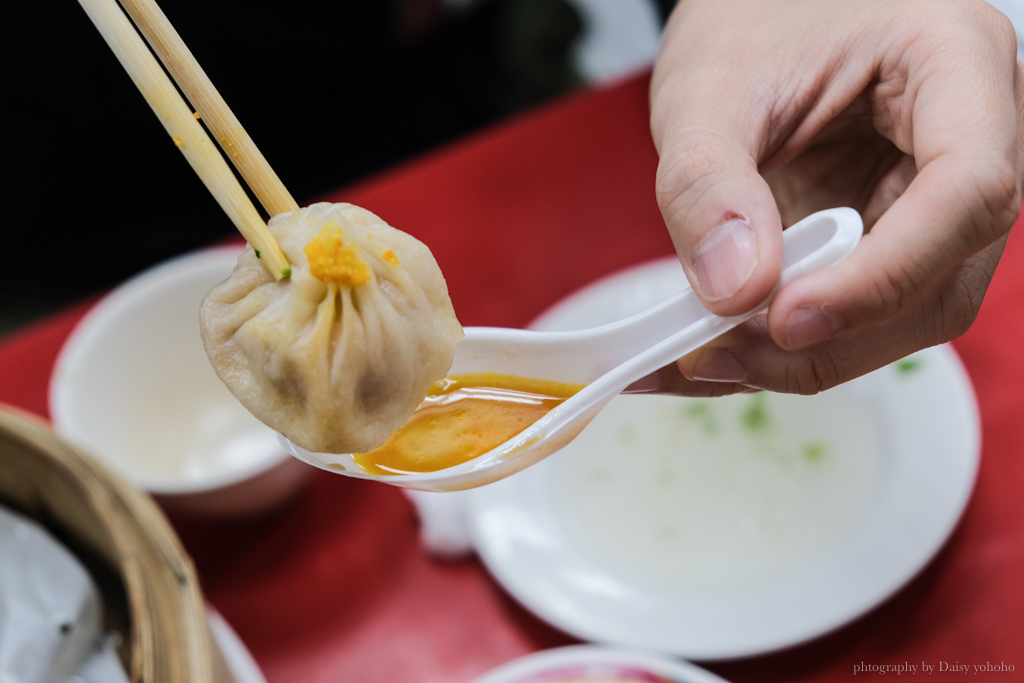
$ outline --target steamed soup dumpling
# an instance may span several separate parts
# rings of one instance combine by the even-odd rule
[[[266,270],[251,246],[246,248],[230,278],[210,290],[201,307],[201,329],[204,346],[215,370],[231,391],[257,418],[306,450],[335,453],[368,451],[382,444],[414,411],[435,381],[444,377],[452,364],[455,343],[463,336],[441,272],[429,249],[415,238],[388,225],[371,212],[349,204],[320,203],[272,218],[268,225],[292,264],[291,277],[277,282]]]

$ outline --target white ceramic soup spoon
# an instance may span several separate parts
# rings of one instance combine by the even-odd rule
[[[862,235],[862,222],[856,211],[844,207],[816,213],[784,231],[784,265],[779,283],[766,300],[748,313],[724,318],[707,312],[690,286],[665,301],[637,315],[600,327],[570,332],[542,332],[503,328],[469,327],[457,347],[450,374],[495,373],[586,385],[516,436],[496,448],[459,465],[431,472],[385,475],[367,474],[350,455],[309,452],[279,436],[286,450],[299,459],[320,468],[358,478],[377,480],[408,488],[432,491],[447,491],[471,488],[499,480],[538,462],[568,444],[613,397],[635,381],[689,353],[766,309],[780,287],[799,277],[835,265],[851,253]]]

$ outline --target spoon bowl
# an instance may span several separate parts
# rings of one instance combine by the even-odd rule
[[[745,314],[723,317],[711,313],[703,306],[689,285],[672,297],[632,317],[596,328],[565,332],[545,332],[489,327],[467,327],[465,338],[459,342],[449,374],[494,373],[585,385],[582,389],[505,443],[462,464],[431,472],[381,475],[366,473],[349,454],[312,453],[279,436],[282,445],[293,456],[319,468],[357,478],[377,480],[411,489],[446,491],[472,488],[502,479],[543,459],[568,444],[613,397],[637,380],[695,350],[766,309],[781,287],[800,277],[835,265],[851,253],[862,235],[862,220],[855,210],[840,207],[816,213],[784,231],[784,261],[779,284],[761,304]]]

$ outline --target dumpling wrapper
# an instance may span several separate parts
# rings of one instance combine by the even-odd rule
[[[444,377],[452,363],[455,345],[463,336],[440,269],[428,248],[412,236],[394,228],[369,211],[349,204],[320,203],[273,217],[268,225],[292,265],[291,277],[276,282],[260,262],[251,246],[246,248],[229,278],[208,292],[200,311],[201,334],[206,352],[220,378],[253,415],[297,445],[315,452],[360,453],[375,449],[411,416],[434,382]],[[313,276],[305,249],[329,225],[340,232],[342,245],[365,267],[370,279],[355,286],[323,281]]]

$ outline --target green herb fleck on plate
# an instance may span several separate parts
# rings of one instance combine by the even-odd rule
[[[746,410],[741,414],[741,421],[744,428],[751,432],[761,432],[770,428],[770,418],[768,414],[766,405],[767,395],[763,392],[752,394],[750,404]]]
[[[827,449],[824,443],[818,442],[812,442],[805,445],[803,449],[803,456],[809,461],[813,462],[822,460],[825,457]]]
[[[904,375],[907,375],[919,370],[922,364],[920,360],[913,358],[904,358],[894,363],[894,366],[897,372]]]

